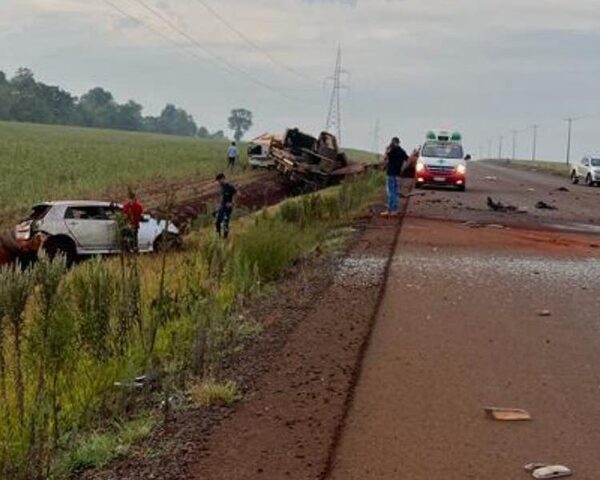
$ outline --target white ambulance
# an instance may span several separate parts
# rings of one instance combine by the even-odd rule
[[[464,192],[466,188],[467,161],[471,156],[465,156],[462,144],[462,137],[460,133],[446,130],[430,130],[426,136],[426,140],[420,150],[419,157],[416,164],[416,187],[420,188],[426,185],[439,186],[453,186]]]

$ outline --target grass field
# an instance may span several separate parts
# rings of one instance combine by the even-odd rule
[[[114,190],[119,186],[134,185],[155,178],[173,178],[194,175],[203,176],[212,174],[222,167],[226,143],[181,137],[56,126],[10,123],[0,122],[0,165],[2,172],[0,179],[0,222],[6,218],[13,219],[15,215],[34,202],[51,199],[81,197],[88,194]]]
[[[515,160],[508,162],[504,160],[492,160],[489,162],[505,165],[524,170],[536,170],[543,171],[562,176],[569,176],[569,168],[565,163],[548,161]]]
[[[125,195],[127,185],[135,186],[150,180],[161,179],[174,179],[192,176],[203,177],[211,176],[223,168],[227,143],[222,141],[212,141],[173,136],[59,126],[0,122],[0,225],[13,221],[35,202],[63,198],[74,198],[111,192],[117,195]],[[350,157],[358,161],[371,162],[376,160],[376,155],[355,150],[348,150]],[[245,148],[241,147],[241,162],[245,162]]]

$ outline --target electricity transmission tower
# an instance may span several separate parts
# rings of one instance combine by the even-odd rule
[[[341,146],[342,138],[342,117],[340,95],[342,89],[346,88],[342,83],[342,76],[348,73],[342,69],[342,56],[341,45],[338,49],[334,75],[326,80],[333,82],[333,86],[329,106],[325,131],[330,132],[334,131],[336,134],[338,142]]]

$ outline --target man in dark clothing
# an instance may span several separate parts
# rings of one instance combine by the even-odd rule
[[[225,175],[221,173],[222,174],[217,175],[216,180],[219,184],[221,189],[221,202],[216,217],[216,230],[218,235],[226,239],[229,234],[229,224],[233,209],[233,201],[237,191],[235,187],[226,181]]]
[[[391,142],[386,152],[385,161],[385,165],[387,177],[387,185],[388,211],[382,214],[386,216],[398,216],[399,183],[404,164],[409,158],[405,150],[401,147],[399,138],[394,137]]]

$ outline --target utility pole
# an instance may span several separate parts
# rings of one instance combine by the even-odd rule
[[[568,126],[567,146],[566,157],[566,164],[569,165],[570,163],[571,150],[572,130],[572,126],[574,119],[575,118],[568,118],[566,119]]]
[[[346,73],[342,68],[342,56],[341,45],[338,49],[334,74],[332,77],[328,78],[328,80],[332,81],[333,86],[329,106],[325,131],[330,132],[333,130],[336,132],[338,143],[340,146],[342,142],[342,117],[340,95],[341,90],[346,87],[342,83],[342,75]]]
[[[537,137],[539,126],[538,124],[532,126],[533,132],[533,137],[532,156],[532,161],[536,160],[537,141]]]
[[[517,137],[518,131],[516,130],[512,130],[512,160],[515,161],[516,159],[516,149]]]
[[[499,138],[499,144],[498,159],[500,160],[502,159],[502,155],[503,139],[505,138],[501,135]]]

